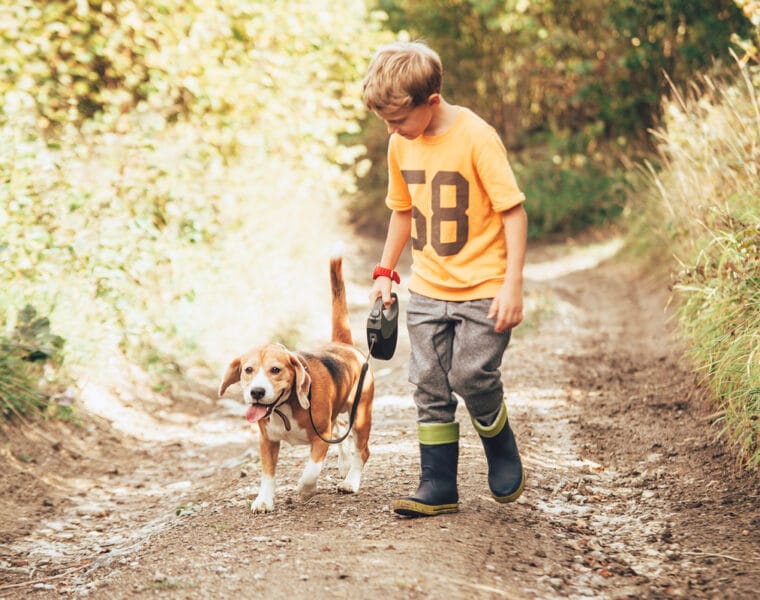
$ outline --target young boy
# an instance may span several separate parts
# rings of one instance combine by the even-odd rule
[[[524,483],[521,461],[507,417],[500,367],[513,328],[522,321],[522,280],[527,232],[527,217],[523,207],[524,195],[518,188],[503,145],[495,130],[470,110],[447,103],[441,95],[442,67],[439,55],[422,42],[398,42],[380,48],[372,60],[363,83],[365,105],[386,123],[390,136],[388,152],[389,185],[386,203],[392,212],[381,261],[374,269],[370,303],[381,297],[386,306],[390,306],[392,282],[400,283],[394,268],[407,242],[411,237],[413,262],[407,320],[411,349],[409,380],[415,385],[414,400],[417,407],[421,476],[416,494],[393,501],[394,512],[407,516],[429,516],[458,511],[457,476],[459,425],[455,420],[457,395],[462,397],[485,449],[488,465],[488,480],[493,497],[500,502],[514,502],[522,492]]]

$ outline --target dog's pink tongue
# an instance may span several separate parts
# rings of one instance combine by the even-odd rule
[[[253,424],[265,416],[267,411],[266,407],[259,405],[250,405],[247,410],[246,415],[246,419]]]

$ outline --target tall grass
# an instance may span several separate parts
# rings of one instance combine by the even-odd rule
[[[44,380],[49,377],[51,367],[63,361],[62,349],[64,344],[63,338],[51,332],[49,318],[38,315],[34,307],[27,305],[18,313],[17,323],[13,331],[8,335],[0,334],[0,417],[21,416],[51,408],[57,413],[57,406],[49,404],[49,396],[40,389]]]
[[[680,325],[688,341],[690,358],[713,395],[721,433],[734,447],[739,460],[748,468],[760,467],[760,100],[760,71],[742,67],[736,81],[723,83],[704,77],[685,94],[675,91],[666,106],[664,126],[653,133],[659,149],[659,166],[647,165],[648,187],[643,194],[644,203],[633,206],[639,217],[635,235],[650,241],[657,250],[677,258],[673,286]]]

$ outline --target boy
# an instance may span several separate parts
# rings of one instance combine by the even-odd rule
[[[398,514],[417,517],[458,511],[457,474],[459,426],[455,419],[458,395],[462,397],[481,440],[487,457],[489,488],[498,502],[514,502],[524,489],[523,471],[514,436],[508,422],[499,367],[513,328],[522,321],[522,280],[527,232],[527,217],[523,207],[524,195],[518,188],[504,148],[495,130],[468,109],[447,103],[441,95],[442,67],[439,55],[422,42],[397,42],[381,48],[372,59],[363,83],[365,105],[385,122],[390,135],[388,153],[389,183],[386,203],[392,212],[381,261],[374,269],[370,303],[381,297],[390,306],[392,282],[401,282],[394,269],[407,241],[411,238],[413,263],[407,319],[411,349],[409,380],[415,385],[414,400],[417,408],[421,474],[416,494],[393,501],[393,509]]]

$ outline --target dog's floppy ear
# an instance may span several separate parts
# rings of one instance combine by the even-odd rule
[[[240,381],[241,375],[241,358],[235,358],[229,365],[224,376],[218,392],[219,397],[221,397],[229,386]]]
[[[306,366],[298,356],[294,353],[290,353],[290,358],[296,374],[295,388],[298,400],[302,408],[308,409],[310,405],[309,397],[311,382],[311,377],[307,371]]]

